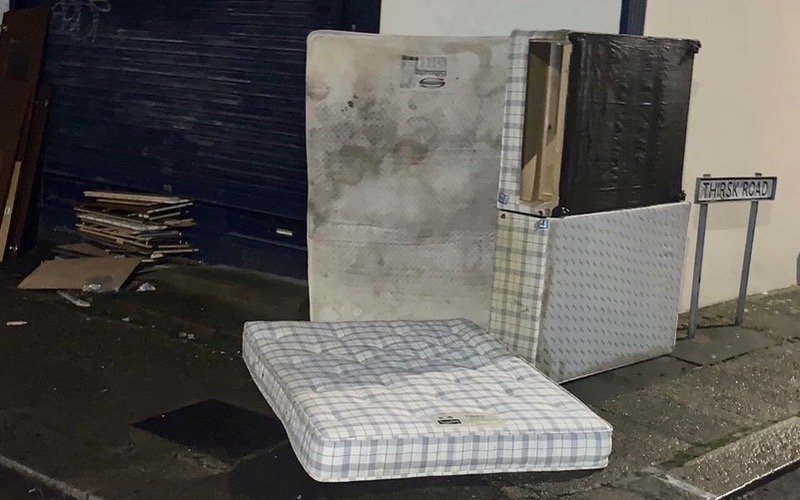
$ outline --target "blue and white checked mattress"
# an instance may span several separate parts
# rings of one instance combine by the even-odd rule
[[[286,428],[293,450],[310,476],[319,481],[332,482],[483,473],[590,469],[606,467],[611,449],[612,427],[572,396],[469,320],[318,323],[300,322],[248,322],[244,326],[243,357],[256,384]]]

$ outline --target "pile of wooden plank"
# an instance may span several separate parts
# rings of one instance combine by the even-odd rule
[[[169,256],[177,256],[189,254],[198,251],[186,239],[185,230],[194,226],[196,222],[188,215],[193,201],[184,198],[153,194],[128,193],[109,191],[86,191],[84,201],[74,206],[77,219],[77,229],[83,237],[111,253],[138,254],[149,260],[154,260]]]

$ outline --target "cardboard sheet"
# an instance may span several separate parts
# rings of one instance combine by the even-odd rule
[[[62,259],[45,261],[17,287],[21,289],[55,289],[59,290],[82,289],[88,286],[97,285],[102,287],[102,291],[116,291],[120,289],[141,262],[141,258],[104,257],[100,258]]]
[[[415,320],[464,317],[488,328],[496,225],[496,199],[509,38],[465,38],[419,37],[318,32],[309,37],[307,69],[307,138],[309,191],[308,236],[311,319],[319,321],[393,319]]]

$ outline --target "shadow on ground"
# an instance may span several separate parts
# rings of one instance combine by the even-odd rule
[[[487,500],[506,498],[500,490],[489,484],[484,476],[434,477],[413,479],[346,483],[319,483],[310,478],[299,463],[289,444],[285,442],[271,451],[238,466],[230,474],[230,492],[235,497],[254,499],[268,497],[278,499],[377,499],[440,500],[460,500],[464,499]]]

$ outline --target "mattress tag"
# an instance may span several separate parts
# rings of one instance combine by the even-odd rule
[[[445,87],[447,74],[447,57],[440,55],[421,56],[401,55],[401,75],[400,88],[404,89],[427,90],[433,90]]]
[[[480,414],[449,414],[447,415],[438,415],[431,417],[439,426],[444,427],[496,427],[502,424],[494,415]]]

